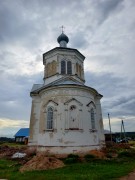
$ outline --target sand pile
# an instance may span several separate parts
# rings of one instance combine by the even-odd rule
[[[64,166],[64,163],[58,159],[54,157],[47,157],[43,154],[38,154],[35,156],[29,161],[25,164],[20,169],[21,172],[26,171],[37,170],[41,170],[54,169],[59,168]]]

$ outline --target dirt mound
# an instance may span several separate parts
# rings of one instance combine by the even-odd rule
[[[37,170],[41,170],[54,169],[59,168],[64,166],[64,163],[58,159],[54,157],[47,157],[43,154],[38,154],[35,156],[29,161],[25,164],[20,169],[21,172],[26,171]]]

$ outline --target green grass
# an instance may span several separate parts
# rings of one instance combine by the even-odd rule
[[[32,171],[21,173],[19,170],[20,165],[18,165],[17,161],[13,161],[2,159],[0,159],[0,179],[4,178],[10,180],[27,180],[31,179],[44,180],[49,180],[53,179],[58,180],[70,180],[74,179],[93,180],[113,180],[125,175],[132,171],[135,167],[135,161],[127,160],[97,160],[87,163],[79,163],[67,165],[65,167],[57,169],[52,170],[36,171]]]
[[[3,146],[15,147],[19,148],[26,147],[28,146],[23,144],[13,142],[9,143],[7,142],[3,142],[5,143],[1,143],[0,145]]]

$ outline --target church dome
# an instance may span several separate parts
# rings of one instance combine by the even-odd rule
[[[62,42],[60,41],[65,41],[67,44],[69,42],[69,38],[63,33],[57,38],[58,43]]]

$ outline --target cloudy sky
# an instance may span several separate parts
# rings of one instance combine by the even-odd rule
[[[34,83],[42,83],[43,73],[42,54],[47,51],[55,47],[59,46],[57,42],[57,38],[61,33],[60,25],[65,25],[65,32],[68,36],[70,41],[67,47],[76,48],[86,57],[84,67],[85,65],[85,74],[86,84],[96,89],[104,96],[102,100],[102,105],[104,124],[104,129],[109,129],[107,113],[110,113],[112,129],[112,131],[120,131],[121,125],[121,121],[123,118],[126,131],[135,131],[135,0],[51,0],[0,0],[0,136],[12,136],[22,127],[28,127],[29,123],[31,107],[31,99],[29,95],[31,88]]]

